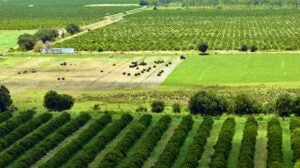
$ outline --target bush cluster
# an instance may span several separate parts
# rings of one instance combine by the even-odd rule
[[[268,150],[267,167],[270,168],[276,167],[281,168],[279,167],[283,168],[283,162],[282,143],[282,129],[278,120],[279,119],[274,118],[270,120],[268,124],[268,133],[267,135],[268,139],[268,143],[267,148]]]
[[[88,167],[89,163],[93,161],[101,150],[103,150],[109,142],[111,142],[122,130],[133,120],[132,116],[128,114],[124,114],[119,120],[114,122],[111,126],[104,130],[103,134],[100,134],[96,136],[93,140],[86,145],[71,159],[69,163],[66,167],[71,168],[83,168]]]
[[[0,137],[2,137],[6,135],[13,130],[18,127],[22,124],[31,119],[35,113],[35,112],[31,110],[27,110],[29,111],[21,112],[19,115],[8,120],[2,124],[0,126]]]
[[[262,108],[260,107],[259,103],[250,97],[246,94],[241,94],[237,96],[236,96],[234,100],[234,113],[239,115],[248,114],[256,114],[260,113]]]
[[[78,151],[96,135],[100,131],[109,123],[110,123],[112,119],[110,115],[105,115],[100,118],[96,120],[83,132],[75,139],[69,143],[61,149],[51,158],[46,162],[39,167],[44,168],[55,168],[59,167],[65,163],[67,161]]]
[[[186,138],[186,137],[192,128],[193,122],[192,116],[189,115],[184,117],[183,118],[180,124],[176,130],[175,130],[173,135],[166,146],[163,152],[159,157],[157,161],[154,166],[154,168],[168,167],[172,167],[173,164],[177,157],[180,150],[180,148],[183,144]]]
[[[232,145],[232,141],[235,130],[235,122],[234,118],[230,117],[228,118],[227,118],[223,125],[219,134],[219,137],[217,142],[215,146],[214,147],[215,150],[213,155],[209,166],[210,168],[214,168],[227,167],[227,163],[229,155]]]
[[[202,122],[197,131],[197,133],[193,140],[192,144],[190,145],[187,153],[189,154],[185,156],[184,160],[180,166],[182,168],[187,168],[185,167],[193,168],[197,168],[198,166],[199,160],[200,160],[205,149],[205,146],[207,142],[207,138],[208,138],[214,122],[211,116],[205,116]]]
[[[258,124],[255,118],[253,117],[249,117],[246,122],[243,134],[243,137],[242,141],[239,155],[238,160],[238,168],[253,168],[254,166],[254,158],[256,147],[255,149],[256,144],[256,140]]]
[[[10,95],[10,92],[5,86],[1,85],[0,86],[0,112],[4,112],[8,110],[9,107],[13,102]]]
[[[0,113],[0,124],[6,121],[10,118],[12,117],[12,113],[8,112],[3,112],[5,113]]]
[[[67,113],[63,113],[58,117],[51,120],[47,123],[33,132],[33,133],[27,136],[21,140],[17,143],[13,145],[7,150],[0,155],[0,167],[5,167],[7,166],[27,150],[29,149],[42,140],[51,133],[70,120],[71,116]]]
[[[48,91],[44,97],[44,107],[45,107],[50,110],[57,111],[61,111],[71,109],[74,104],[74,100],[72,96],[65,94],[59,94],[55,91]]]
[[[39,160],[44,156],[52,149],[54,148],[67,137],[69,136],[76,131],[90,120],[91,116],[87,113],[81,113],[80,115],[73,120],[58,129],[56,132],[45,139],[36,146],[28,153],[26,153],[24,157],[16,162],[16,167],[23,168],[29,167]]]
[[[126,157],[128,151],[135,143],[140,137],[146,128],[150,125],[152,118],[152,116],[148,114],[146,114],[141,117],[138,122],[134,124],[126,134],[114,148],[114,149],[107,154],[105,156],[98,166],[100,168],[109,168],[116,167],[119,163],[120,161]]]
[[[291,133],[291,139],[293,154],[294,158],[293,158],[295,162],[299,162],[300,160],[300,120],[296,118],[293,118],[291,121],[291,129],[290,127]]]
[[[128,157],[128,161],[122,166],[120,167],[125,168],[138,168],[142,167],[144,163],[147,159],[161,138],[163,134],[167,129],[171,121],[171,117],[167,115],[165,116],[163,116],[151,130],[145,137],[138,148],[137,149],[133,154]]]
[[[22,125],[17,128],[9,134],[1,139],[0,140],[0,151],[1,151],[8,147],[26,135],[33,131],[41,125],[49,120],[53,116],[49,113],[44,113],[39,116],[35,118],[34,118]]]
[[[152,102],[151,106],[152,112],[159,113],[164,111],[165,107],[165,102],[163,101],[155,101],[153,102]]]

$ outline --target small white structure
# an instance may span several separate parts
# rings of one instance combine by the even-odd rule
[[[75,53],[75,49],[73,48],[51,48],[47,49],[43,49],[41,50],[41,54],[73,54]]]

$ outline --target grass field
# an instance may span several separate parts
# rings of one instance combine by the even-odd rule
[[[15,30],[1,31],[0,29],[0,51],[6,51],[11,48],[13,48],[17,46],[17,40],[19,36],[20,35],[26,33],[32,34],[36,31],[34,30],[23,30],[17,31],[19,30]]]
[[[161,86],[167,86],[184,87],[189,86],[212,85],[227,85],[231,86],[252,85],[261,85],[261,84],[277,86],[293,86],[295,87],[300,86],[300,71],[297,69],[300,62],[299,54],[241,54],[237,55],[211,55],[205,56],[193,55],[189,55],[186,60],[177,67],[169,76]]]

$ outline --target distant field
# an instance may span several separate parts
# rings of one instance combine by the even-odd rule
[[[133,6],[121,7],[93,7],[95,8],[84,7],[84,5],[91,4],[100,3],[95,0],[82,1],[78,0],[77,1],[65,0],[57,1],[59,0],[51,1],[29,1],[11,0],[9,1],[0,1],[0,30],[10,30],[31,29],[35,29],[49,27],[64,27],[68,24],[73,23],[83,25],[95,22],[101,20],[107,15],[124,12],[131,9],[138,8]]]
[[[6,51],[11,48],[13,48],[17,46],[17,40],[19,35],[26,33],[32,34],[36,31],[34,30],[23,30],[19,31],[15,30],[3,31],[0,30],[0,51]]]
[[[78,50],[96,50],[100,48],[104,50],[130,50],[134,51],[139,50],[194,50],[201,41],[207,42],[210,48],[216,50],[238,50],[243,44],[247,44],[248,46],[255,45],[261,50],[300,50],[300,14],[299,9],[288,9],[282,8],[280,9],[225,9],[221,10],[213,9],[176,9],[170,10],[166,9],[150,10],[133,15],[128,16],[125,20],[107,27],[90,32],[86,34],[64,42],[57,46],[63,46],[74,47]]]
[[[262,84],[284,86],[300,86],[300,72],[298,68],[300,64],[300,59],[299,54],[242,54],[238,55],[210,55],[206,56],[192,55],[188,56],[186,60],[177,67],[169,76],[162,85],[167,86],[185,87],[188,86],[211,85],[257,85]]]

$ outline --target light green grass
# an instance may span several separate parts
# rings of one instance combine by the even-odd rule
[[[270,119],[266,119],[258,121],[258,133],[256,141],[256,147],[254,160],[255,166],[255,168],[259,168],[266,167],[267,161],[267,136],[268,120]]]
[[[0,51],[6,51],[10,49],[10,48],[14,48],[17,47],[17,40],[20,35],[26,33],[32,34],[35,33],[35,30],[9,30],[5,31],[0,31]]]
[[[293,163],[292,158],[293,160],[293,155],[291,147],[291,140],[290,123],[290,119],[285,119],[280,121],[282,129],[282,137],[283,142],[282,146],[283,156],[283,160],[285,168],[291,168],[293,167]]]
[[[248,54],[226,55],[208,55],[204,56],[196,55],[188,55],[186,60],[177,67],[168,77],[163,84],[163,86],[170,86],[181,87],[205,85],[228,85],[232,86],[245,85],[258,85],[260,84],[282,86],[282,85],[295,86],[300,86],[300,72],[298,68],[300,64],[300,58],[299,54],[276,54]]]

